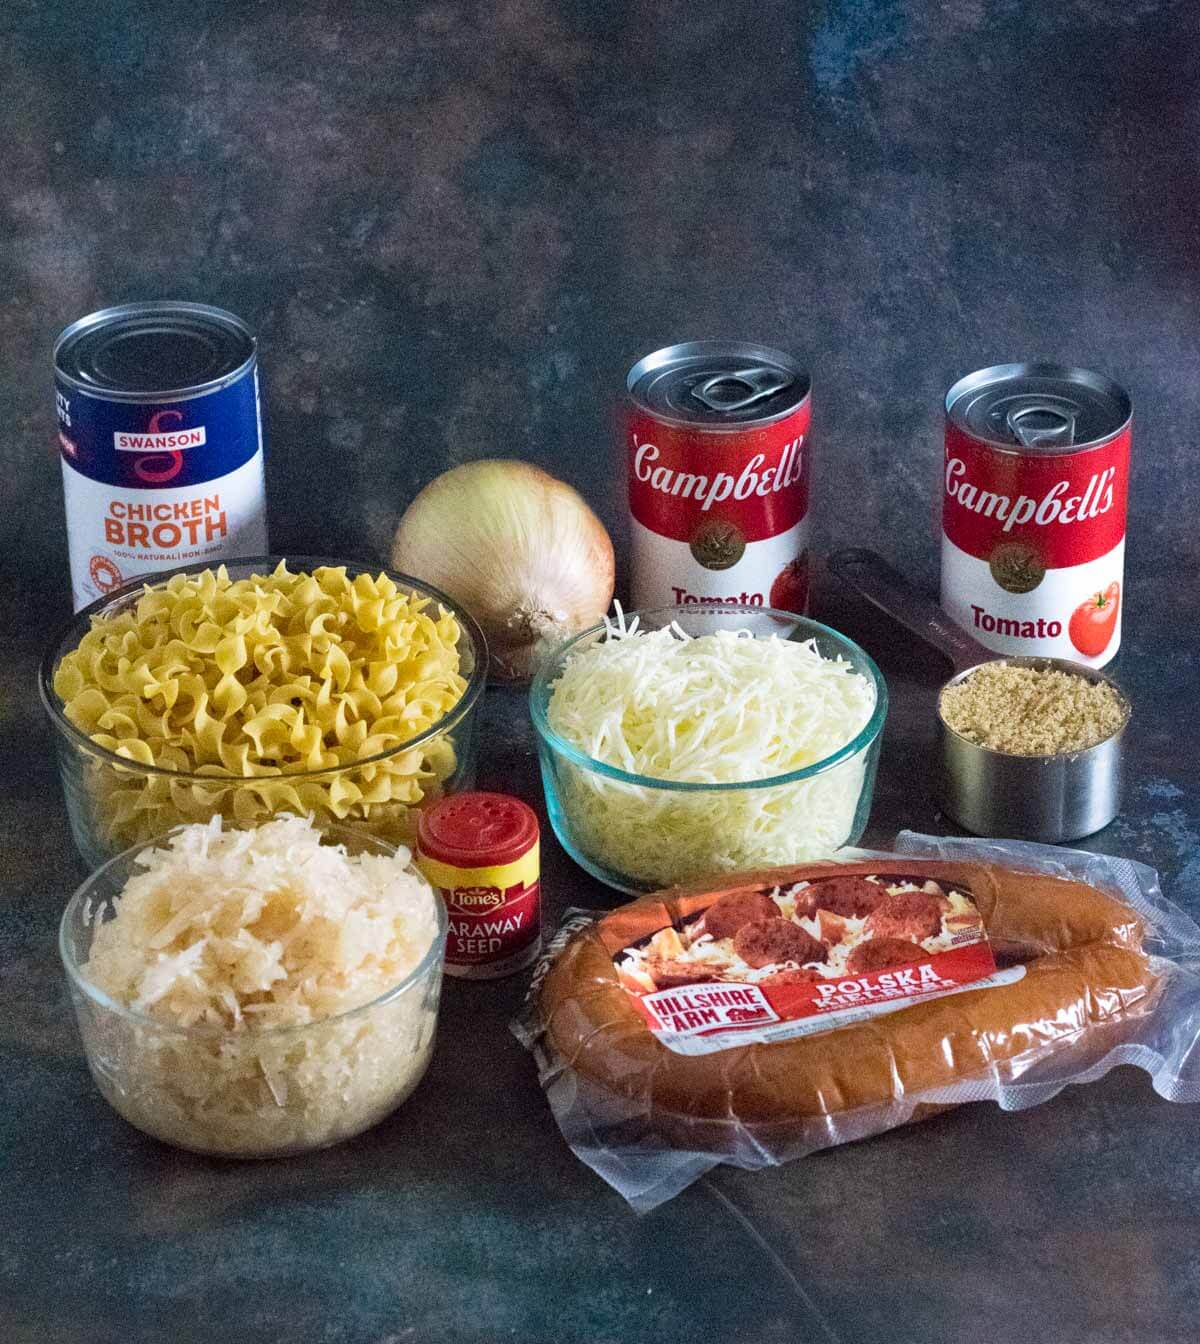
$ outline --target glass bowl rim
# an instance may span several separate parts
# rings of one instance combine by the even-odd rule
[[[295,781],[322,779],[380,764],[456,727],[474,706],[488,681],[489,654],[484,633],[469,612],[438,588],[419,579],[384,566],[320,556],[277,554],[226,558],[214,564],[193,564],[142,576],[101,597],[76,613],[56,632],[40,662],[37,687],[44,710],[56,728],[79,747],[120,770],[213,787],[227,787],[282,780]],[[366,758],[313,770],[284,771],[262,775],[204,774],[135,761],[98,744],[68,719],[53,685],[54,674],[65,653],[61,652],[76,631],[75,648],[91,627],[91,619],[116,604],[180,575],[194,575],[219,567],[269,566],[268,574],[283,561],[295,574],[323,567],[344,568],[357,573],[382,574],[442,604],[453,615],[470,640],[476,664],[460,699],[438,720],[413,738]]]
[[[643,787],[684,793],[721,792],[778,787],[812,778],[867,750],[881,734],[888,707],[888,693],[885,679],[872,658],[859,645],[840,632],[811,618],[777,608],[719,602],[710,604],[666,605],[621,612],[626,623],[644,616],[659,616],[669,612],[692,615],[700,613],[771,616],[804,629],[804,638],[829,637],[838,645],[861,659],[875,690],[875,704],[865,725],[853,738],[829,755],[801,769],[751,780],[711,783],[662,779],[630,772],[598,760],[567,741],[550,726],[546,713],[549,701],[551,668],[559,668],[573,646],[608,630],[613,623],[609,617],[562,642],[542,660],[529,690],[530,713],[541,743],[558,755],[581,767],[617,781]]]
[[[88,979],[68,946],[68,928],[73,916],[93,895],[92,889],[108,871],[123,862],[131,862],[135,854],[158,847],[186,826],[209,823],[186,823],[174,827],[150,841],[141,841],[123,850],[91,873],[73,892],[59,921],[58,948],[60,959],[70,982],[97,1006],[141,1028],[195,1039],[249,1041],[277,1039],[304,1034],[381,1008],[430,976],[430,971],[444,952],[449,920],[446,904],[411,863],[407,866],[431,889],[436,928],[431,944],[415,968],[402,979],[363,1004],[302,1024],[238,1030],[206,1024],[188,1026],[173,1024],[118,1002]],[[339,837],[339,845],[347,839],[377,847],[376,852],[395,857],[400,847],[346,825],[329,825],[321,833]],[[245,830],[239,825],[221,829]]]

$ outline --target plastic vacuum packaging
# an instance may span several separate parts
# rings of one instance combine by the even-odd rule
[[[1200,927],[1162,896],[1154,870],[1130,860],[1022,842],[938,838],[903,832],[891,853],[847,851],[842,861],[727,875],[649,896],[611,912],[570,910],[540,963],[514,1032],[532,1053],[558,1126],[574,1152],[641,1212],[654,1208],[721,1163],[754,1170],[886,1131],[963,1103],[992,1100],[1008,1111],[1028,1108],[1124,1063],[1145,1069],[1160,1097],[1180,1102],[1200,1099]]]

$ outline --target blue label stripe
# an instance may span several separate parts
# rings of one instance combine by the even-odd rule
[[[204,397],[148,405],[109,401],[59,384],[58,393],[60,444],[63,458],[74,470],[97,482],[132,489],[172,489],[203,484],[224,476],[251,460],[261,449],[254,370],[236,382]],[[121,432],[144,437],[152,433],[187,436],[186,431],[203,427],[205,442],[175,449],[121,450],[116,447],[115,436]]]

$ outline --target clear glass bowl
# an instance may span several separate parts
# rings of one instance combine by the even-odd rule
[[[101,1094],[126,1121],[157,1139],[194,1152],[233,1158],[280,1157],[329,1146],[371,1128],[405,1101],[424,1075],[434,1048],[447,928],[445,903],[431,895],[436,922],[434,941],[418,966],[393,988],[358,1008],[302,1026],[233,1032],[216,1027],[174,1027],[116,1002],[88,980],[85,969],[96,927],[115,915],[115,903],[136,866],[136,856],[151,845],[135,846],[102,866],[73,894],[60,923],[59,947],[90,1072]],[[332,827],[328,836],[352,853],[395,854],[395,848],[351,829]]]
[[[658,608],[626,614],[644,629],[655,630],[676,622],[689,635],[704,635],[719,629],[749,630],[760,638],[773,634],[798,642],[812,640],[824,658],[840,657],[870,681],[876,697],[873,712],[863,729],[837,752],[801,770],[746,782],[712,784],[670,781],[628,772],[593,758],[558,735],[549,724],[548,711],[553,685],[570,656],[606,636],[606,625],[596,625],[565,642],[543,662],[530,689],[531,714],[537,732],[540,763],[551,825],[563,846],[582,867],[610,886],[633,895],[720,872],[803,862],[826,857],[861,838],[869,814],[887,702],[886,684],[876,665],[861,648],[833,629],[793,613],[742,604]]]
[[[254,824],[281,810],[311,814],[318,825],[347,825],[393,844],[413,845],[417,810],[445,795],[472,788],[475,772],[477,703],[486,681],[488,657],[483,633],[468,612],[434,587],[382,567],[308,556],[268,556],[223,562],[232,580],[271,572],[283,558],[293,572],[340,565],[351,576],[385,573],[406,593],[432,599],[454,615],[460,627],[460,670],[468,685],[457,705],[424,732],[378,755],[326,771],[292,771],[258,778],[184,772],[131,761],[96,743],[67,719],[53,679],[61,659],[78,646],[96,616],[112,615],[136,603],[146,586],[161,587],[172,575],[201,573],[212,565],[194,565],[131,582],[80,611],[50,645],[41,663],[39,693],[53,729],[61,783],[73,837],[86,864],[92,869],[132,845],[145,842],[178,824],[208,820],[215,814],[239,825]],[[411,779],[412,802],[346,802],[347,797],[367,796],[388,773]]]

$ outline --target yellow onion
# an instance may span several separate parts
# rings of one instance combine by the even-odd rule
[[[561,640],[599,621],[610,606],[614,585],[614,557],[612,543],[600,521],[576,490],[536,467],[519,461],[488,459],[457,466],[434,479],[417,495],[402,517],[393,543],[392,562],[396,568],[441,588],[470,612],[485,632],[491,655],[491,673],[501,680],[518,681],[530,678],[540,658]]]

